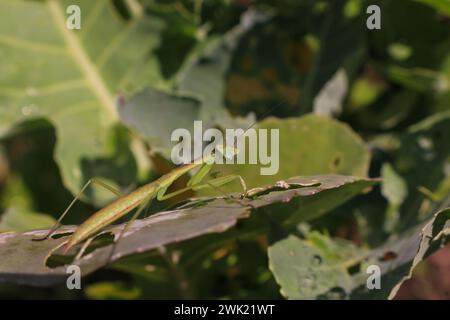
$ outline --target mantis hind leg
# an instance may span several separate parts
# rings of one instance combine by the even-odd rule
[[[94,237],[90,237],[92,238],[87,239],[83,245],[80,249],[76,256],[75,255],[74,261],[80,260],[86,250],[94,239]]]
[[[216,187],[220,187],[221,186],[229,183],[235,180],[239,180],[239,182],[243,190],[243,194],[246,194],[247,190],[247,186],[243,177],[239,175],[235,175],[231,174],[232,175],[228,175],[214,179],[208,181],[207,183],[208,185],[212,185]]]
[[[212,188],[217,189],[221,186],[229,183],[234,180],[238,179],[240,183],[243,190],[243,194],[246,195],[247,189],[244,179],[239,175],[228,175],[226,176],[220,177],[210,180],[205,183],[201,184],[194,184],[190,186],[176,191],[169,194],[165,194],[162,192],[157,194],[157,200],[162,201],[178,195],[189,190],[197,191],[202,189],[214,187]],[[219,191],[223,192],[219,188]]]
[[[52,227],[50,230],[44,237],[40,238],[36,238],[32,239],[35,241],[39,241],[48,239],[61,225],[61,223],[63,219],[76,202],[77,201],[78,201],[82,194],[87,188],[90,184],[95,184],[104,188],[109,191],[110,191],[116,195],[121,196],[122,194],[120,191],[95,178],[92,178],[85,184],[62,214],[60,216],[57,221]]]
[[[241,194],[240,199],[236,199],[232,195],[228,198],[242,206],[252,206],[244,203],[240,200],[241,199],[246,197],[247,193],[247,187],[245,182],[242,176],[238,175],[226,175],[228,176],[219,177],[208,181],[202,184],[195,184],[166,195],[162,194],[158,194],[157,199],[161,201],[189,190],[197,191],[202,189],[211,188],[218,191],[222,195],[226,194],[220,187],[231,182],[238,179],[240,183],[243,190]]]
[[[222,195],[226,193],[220,188],[221,186],[229,183],[235,180],[239,180],[239,182],[241,186],[243,191],[240,196],[240,198],[242,198],[246,197],[247,191],[247,186],[243,177],[239,175],[235,175],[231,174],[232,175],[228,175],[207,181],[204,185],[201,185],[194,187],[194,190],[199,190],[208,187],[212,188],[219,191]],[[236,199],[231,195],[230,194],[229,198],[234,199]]]
[[[243,191],[240,195],[239,199],[236,199],[233,195],[229,195],[229,199],[233,200],[232,201],[237,203],[242,206],[249,206],[253,208],[252,204],[243,203],[241,200],[246,197],[247,197],[247,187],[245,182],[242,176],[238,175],[230,175],[222,177],[223,180],[219,182],[221,183],[216,183],[216,179],[212,180],[206,182],[206,184],[212,188],[217,190],[223,194],[224,194],[220,187],[222,185],[230,182],[234,180],[239,179],[239,181],[243,190]]]

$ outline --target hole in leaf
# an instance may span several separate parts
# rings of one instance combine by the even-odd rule
[[[333,160],[333,167],[337,168],[339,165],[341,161],[341,159],[339,156],[337,157]]]
[[[73,234],[73,232],[66,232],[64,233],[54,234],[50,237],[53,239],[59,239],[63,237],[69,236]]]
[[[131,15],[127,7],[124,2],[124,1],[117,0],[113,0],[112,2],[114,7],[118,10],[115,11],[120,15],[122,19],[127,20],[131,19]]]
[[[72,261],[73,261],[74,256],[65,256],[56,254],[52,254],[47,260],[46,262],[46,266],[52,269],[61,266],[68,264]]]
[[[222,174],[220,171],[215,171],[213,172],[212,172],[208,175],[213,179],[217,178],[223,175]]]
[[[361,269],[361,263],[357,263],[347,268],[348,273],[351,275],[353,275],[359,273]]]
[[[70,264],[74,259],[76,255],[84,244],[84,243],[77,245],[74,249],[70,251],[71,255],[64,255],[58,254],[62,251],[59,249],[52,254],[46,261],[46,266],[50,268],[54,268],[65,265]],[[90,253],[99,248],[105,247],[110,245],[114,243],[114,235],[109,232],[108,233],[104,233],[96,237],[85,251],[83,256]]]
[[[86,250],[84,254],[85,255],[99,248],[108,246],[114,243],[114,235],[111,232],[105,233],[98,235]]]
[[[378,259],[383,262],[384,262],[393,260],[397,258],[398,254],[393,251],[386,251],[383,256]]]
[[[314,183],[316,184],[307,185],[293,184],[289,184],[289,188],[279,187],[281,186],[275,186],[275,185],[268,188],[262,190],[254,194],[249,198],[254,199],[257,197],[263,196],[268,194],[272,192],[283,191],[289,190],[298,189],[309,187],[318,187],[322,184],[320,183]]]
[[[322,257],[318,255],[314,255],[312,259],[312,264],[315,266],[321,265],[322,263]]]
[[[317,297],[318,300],[343,300],[347,297],[347,293],[346,292],[343,288],[339,287],[334,287],[325,293],[318,296]]]

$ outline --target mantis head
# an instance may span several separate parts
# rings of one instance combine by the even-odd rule
[[[236,147],[227,145],[221,145],[221,144],[216,146],[216,152],[221,154],[227,159],[233,159],[239,152],[239,151]]]

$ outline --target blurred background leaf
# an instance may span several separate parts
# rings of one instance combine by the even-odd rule
[[[247,128],[257,120],[256,128],[280,128],[280,172],[274,176],[260,176],[260,166],[222,166],[217,173],[236,172],[245,176],[250,186],[260,186],[293,176],[332,173],[386,178],[369,193],[363,192],[373,183],[348,181],[327,191],[318,186],[302,186],[291,193],[320,191],[316,196],[295,197],[289,204],[268,206],[224,233],[210,234],[141,254],[126,257],[83,278],[84,292],[70,292],[63,286],[42,289],[0,284],[0,297],[117,299],[190,297],[213,298],[281,298],[278,282],[284,291],[299,297],[332,298],[386,298],[390,289],[409,273],[416,246],[420,241],[420,228],[450,204],[450,187],[448,115],[450,103],[450,37],[448,1],[430,0],[350,0],[328,1],[298,0],[199,0],[0,1],[0,163],[0,230],[30,230],[49,226],[88,178],[100,177],[127,192],[175,168],[168,158],[169,134],[174,127],[190,127],[193,120],[204,120],[204,128]],[[399,297],[445,297],[445,268],[449,259],[444,248],[417,266],[415,274],[400,290]],[[280,275],[288,260],[307,270],[309,261],[298,261],[282,250],[282,238],[299,244],[308,254],[319,254],[332,273],[317,269],[319,276],[309,293],[284,287],[295,284],[291,271]],[[92,187],[64,222],[77,225],[112,197]],[[377,296],[353,285],[364,283],[364,267],[370,261],[390,268],[381,281],[388,284]],[[82,29],[68,32],[64,25],[66,5],[79,4],[82,10]],[[382,29],[369,31],[365,25],[369,3],[381,6]],[[189,192],[171,202],[153,204],[148,211],[151,215],[194,195]],[[417,261],[424,259],[447,241],[432,241],[425,255],[418,255]],[[345,267],[360,252],[369,257],[358,266]],[[419,279],[421,284],[420,293],[414,292],[410,284]],[[276,199],[284,191],[270,189],[270,199]],[[87,74],[78,62],[93,66]],[[186,177],[173,186],[174,190],[185,185]],[[236,184],[223,191],[241,191]],[[272,259],[274,248],[281,259]],[[443,226],[434,221],[435,231]]]
[[[123,17],[117,13],[117,8],[110,1],[66,1],[45,1],[41,2],[25,1],[0,1],[2,19],[1,64],[4,71],[1,80],[2,92],[0,96],[1,110],[1,133],[11,130],[16,124],[38,118],[47,118],[55,128],[58,139],[55,150],[55,155],[65,186],[75,194],[87,179],[85,175],[94,176],[102,176],[113,181],[114,171],[121,170],[129,170],[126,181],[114,181],[124,187],[136,180],[132,168],[125,167],[119,168],[108,160],[108,138],[111,133],[111,126],[117,117],[115,102],[115,97],[118,92],[132,90],[145,84],[159,85],[163,80],[160,76],[156,76],[158,68],[156,60],[147,55],[158,45],[161,23],[157,18],[142,17]],[[83,28],[77,32],[69,32],[65,25],[65,8],[69,4],[77,4],[85,9]],[[102,164],[98,169],[94,161],[106,162],[108,166],[107,171]],[[82,165],[87,163],[89,172]],[[153,77],[147,78],[150,73]]]

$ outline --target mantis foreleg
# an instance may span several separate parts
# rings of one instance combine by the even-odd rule
[[[162,201],[178,195],[189,190],[197,191],[202,189],[209,188],[213,186],[219,187],[228,183],[234,180],[239,179],[239,180],[245,194],[247,189],[245,182],[240,175],[229,175],[209,180],[203,184],[198,183],[182,189],[176,191],[166,195],[163,193],[158,193],[157,200]]]

